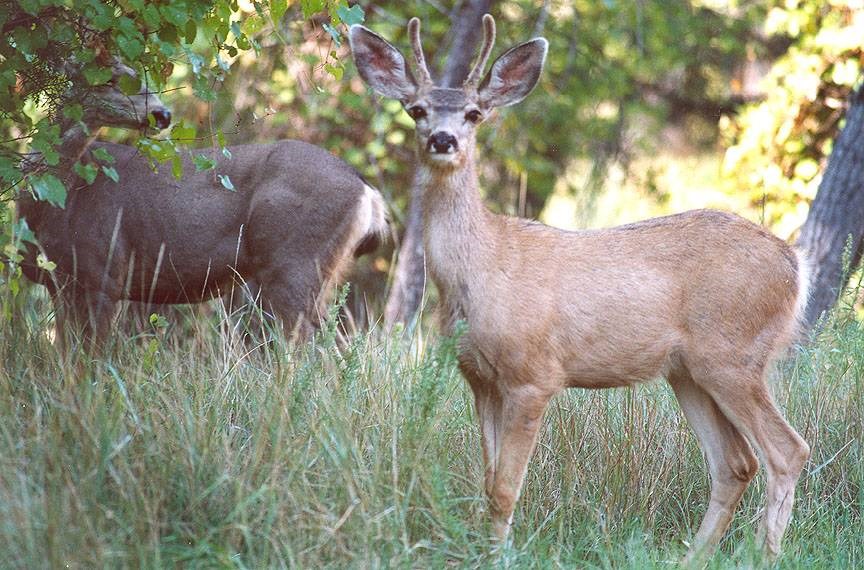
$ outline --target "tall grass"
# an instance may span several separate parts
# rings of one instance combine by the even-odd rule
[[[166,333],[119,339],[100,361],[64,367],[46,336],[45,308],[30,302],[0,334],[0,567],[17,568],[167,567],[357,567],[668,568],[682,555],[706,508],[709,483],[701,453],[667,386],[659,382],[628,390],[570,391],[552,402],[517,511],[511,545],[496,551],[490,547],[478,437],[470,393],[455,368],[453,343],[422,327],[410,338],[389,337],[376,330],[340,343],[332,320],[313,344],[292,350],[279,342],[253,348],[226,319],[199,316]],[[798,489],[798,499],[779,565],[791,568],[850,568],[864,565],[864,329],[844,312],[832,320],[819,340],[780,366],[774,382],[775,396],[791,422],[811,444],[814,452]],[[765,482],[759,477],[751,487],[711,568],[735,568],[757,561],[752,543]]]

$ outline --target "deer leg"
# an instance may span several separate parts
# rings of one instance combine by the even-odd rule
[[[691,427],[695,433],[705,454],[711,479],[711,493],[708,508],[687,554],[682,562],[683,566],[700,566],[713,552],[732,520],[735,509],[748,485],[758,470],[758,461],[749,444],[721,411],[708,393],[695,383],[686,369],[679,369],[670,374],[668,380]]]
[[[495,414],[493,425],[496,456],[493,460],[494,464],[494,479],[489,493],[490,511],[494,533],[499,540],[505,540],[509,533],[516,501],[518,500],[524,480],[529,459],[535,447],[537,434],[543,414],[552,394],[530,386],[522,386],[502,392],[499,413]]]
[[[769,558],[775,558],[779,554],[782,538],[791,516],[795,486],[810,453],[809,446],[785,420],[775,405],[764,380],[764,370],[755,375],[741,371],[736,374],[728,373],[705,387],[725,415],[751,443],[765,465],[767,473],[766,501],[763,516],[757,536]]]
[[[480,426],[484,468],[484,486],[487,496],[491,497],[494,487],[499,444],[498,439],[499,434],[496,428],[500,418],[502,401],[500,394],[493,384],[485,382],[478,377],[463,370],[463,374],[467,379],[475,397],[475,405]]]
[[[315,331],[317,320],[312,320],[310,313],[314,297],[320,285],[316,272],[307,273],[298,267],[298,273],[294,275],[283,275],[284,278],[274,277],[261,281],[261,295],[265,309],[271,309],[281,322],[286,338],[301,342],[310,338]]]
[[[106,296],[100,294],[90,295],[77,288],[72,284],[59,290],[53,297],[55,309],[56,334],[55,341],[59,351],[65,356],[70,356],[74,347],[80,347],[88,351],[100,349],[110,326],[113,304]]]
[[[94,350],[98,351],[102,349],[109,335],[111,327],[111,322],[115,312],[116,304],[105,292],[98,292],[88,295],[86,306],[89,311],[87,324],[88,324],[87,330],[91,346]]]

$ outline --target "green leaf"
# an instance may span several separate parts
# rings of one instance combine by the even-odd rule
[[[116,183],[119,181],[119,175],[115,168],[107,166],[102,166],[102,170],[105,175],[109,178]]]
[[[274,23],[278,25],[287,10],[288,5],[287,0],[270,0],[270,11],[271,17]]]
[[[112,76],[112,71],[111,69],[92,64],[88,64],[82,71],[83,74],[88,83],[93,86],[102,85],[108,82]]]
[[[153,328],[158,329],[163,329],[168,328],[169,322],[165,316],[156,313],[152,313],[149,318],[149,322]]]
[[[341,80],[344,72],[343,68],[339,65],[334,65],[326,62],[325,66],[325,70],[330,74],[337,80]]]
[[[223,186],[227,189],[231,191],[235,191],[236,190],[228,175],[217,175],[217,177]]]
[[[199,75],[193,81],[193,91],[196,97],[206,102],[212,102],[216,100],[216,95],[212,88],[210,80],[202,75]]]
[[[197,23],[191,19],[186,22],[185,28],[185,32],[184,36],[186,43],[192,44],[195,40],[197,36]]]
[[[18,0],[18,5],[27,13],[34,16],[38,15],[41,4],[40,0]]]
[[[59,125],[49,123],[47,119],[44,119],[37,124],[38,131],[34,134],[31,144],[33,149],[41,153],[46,163],[51,166],[56,166],[59,162],[59,154],[55,147],[60,144],[59,131]]]
[[[136,60],[144,51],[144,44],[136,38],[132,38],[121,34],[116,37],[117,45],[124,56],[125,56],[130,60]]]
[[[76,162],[73,167],[74,172],[85,181],[88,185],[94,182],[98,174],[98,169],[95,165],[89,164],[83,164],[80,162]]]
[[[24,218],[19,218],[18,222],[13,226],[12,230],[14,238],[17,242],[23,242],[25,241],[38,246],[38,242],[35,235]]]
[[[304,18],[308,19],[315,14],[323,10],[325,6],[325,0],[301,0],[301,5]]]
[[[172,173],[176,180],[181,180],[183,175],[183,164],[182,160],[178,154],[173,157],[172,162]]]
[[[364,10],[358,4],[350,7],[344,6],[339,6],[336,11],[337,15],[344,24],[350,27],[352,25],[361,23],[365,21],[365,17]]]
[[[99,161],[106,164],[114,164],[116,160],[114,156],[104,148],[100,147],[92,151],[93,156]]]
[[[185,8],[185,3],[172,2],[161,6],[160,5],[159,10],[163,18],[168,22],[180,28],[184,28],[189,18],[189,14]]]
[[[152,160],[161,163],[173,158],[177,153],[176,149],[170,141],[165,140],[139,139],[138,143],[138,147],[144,155],[148,157]]]
[[[173,141],[186,140],[193,140],[196,136],[196,130],[194,126],[189,125],[183,121],[175,124],[171,129],[171,137]]]
[[[158,33],[158,37],[163,41],[170,44],[174,44],[178,43],[179,39],[178,27],[174,25],[168,24],[164,24],[160,29]],[[185,22],[183,26],[185,30]]]
[[[6,156],[0,155],[0,179],[10,184],[14,183],[21,178],[21,173],[17,166],[15,161]]]
[[[215,160],[203,154],[198,154],[200,155],[193,156],[193,163],[197,171],[203,171],[210,170],[214,168],[216,164]]]
[[[31,176],[29,180],[35,194],[39,200],[44,201],[61,208],[65,208],[67,193],[65,185],[55,176],[51,174],[40,174],[42,175]]]
[[[156,29],[162,21],[157,7],[153,4],[148,4],[140,13],[141,18],[147,27],[151,29]]]
[[[0,72],[0,92],[5,92],[12,88],[16,86],[17,77],[14,69],[5,69]]]
[[[327,23],[323,23],[322,27],[331,37],[335,43],[337,47],[341,47],[341,35],[339,31],[334,27]]]
[[[37,254],[37,266],[41,269],[51,272],[56,268],[56,263],[48,259],[43,253]]]
[[[82,105],[78,104],[70,104],[63,107],[63,116],[68,119],[74,121],[81,121],[83,118],[83,109]]]
[[[123,75],[119,78],[118,85],[122,93],[126,95],[131,95],[138,94],[141,90],[141,79],[137,76]]]

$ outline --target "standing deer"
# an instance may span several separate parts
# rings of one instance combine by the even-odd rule
[[[323,149],[298,141],[232,147],[230,160],[213,150],[194,151],[217,161],[216,172],[229,176],[238,191],[227,191],[210,171],[196,172],[190,156],[184,156],[184,174],[180,181],[165,169],[155,172],[134,147],[92,142],[80,127],[65,125],[60,168],[70,193],[64,210],[24,194],[18,201],[18,210],[38,238],[39,249],[30,245],[22,267],[28,279],[45,284],[53,297],[60,333],[68,324],[97,346],[108,332],[116,303],[122,300],[168,304],[201,302],[226,292],[240,278],[255,283],[266,310],[272,310],[281,320],[286,333],[307,337],[335,285],[356,255],[372,250],[375,239],[386,227],[384,202],[378,191],[366,184],[355,170]],[[93,131],[103,125],[146,129],[151,122],[161,129],[170,124],[170,113],[152,92],[127,97],[114,86],[122,75],[135,75],[132,69],[115,61],[111,83],[83,99],[85,124]],[[104,149],[115,157],[119,184],[100,175],[90,186],[70,172],[76,160],[87,161],[95,149]],[[57,265],[52,275],[38,267],[35,259],[40,250]],[[82,78],[71,72],[72,92]],[[57,335],[64,352],[63,334]]]
[[[474,394],[482,434],[486,489],[494,531],[501,541],[506,538],[544,411],[553,396],[569,386],[594,389],[630,386],[662,376],[668,380],[707,457],[712,484],[709,507],[685,560],[688,564],[708,557],[726,530],[741,497],[758,468],[757,452],[767,469],[767,497],[759,535],[768,554],[776,556],[791,513],[796,482],[809,454],[809,446],[786,422],[772,400],[765,378],[768,365],[794,338],[807,293],[807,264],[798,252],[762,228],[727,212],[698,210],[608,229],[568,232],[523,219],[493,214],[481,202],[475,165],[475,130],[495,108],[513,105],[527,96],[538,82],[549,43],[541,37],[515,46],[499,57],[482,77],[495,37],[494,19],[488,14],[483,17],[485,39],[479,59],[461,88],[441,88],[433,82],[424,60],[416,17],[407,25],[417,71],[412,74],[398,49],[362,25],[350,28],[351,49],[360,76],[378,94],[399,100],[416,123],[418,175],[424,182],[422,205],[427,264],[440,293],[443,329],[451,333],[457,320],[467,322],[468,330],[460,340],[459,366]]]

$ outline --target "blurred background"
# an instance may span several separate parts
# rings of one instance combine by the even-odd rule
[[[391,206],[395,233],[389,245],[360,262],[353,292],[383,312],[388,281],[394,279],[395,253],[406,239],[413,167],[413,123],[397,102],[372,96],[356,74],[345,37],[345,23],[361,21],[407,52],[406,21],[412,16],[421,17],[423,41],[434,76],[447,75],[449,59],[472,59],[479,37],[479,16],[487,10],[497,18],[499,36],[493,58],[513,44],[542,34],[550,41],[549,57],[538,88],[521,104],[498,113],[478,133],[481,180],[487,205],[496,211],[527,216],[567,229],[605,226],[703,206],[729,210],[768,227],[783,239],[795,240],[806,217],[861,71],[864,3],[858,0],[491,0],[356,2],[313,0],[270,2],[230,2],[231,32],[239,49],[219,51],[202,31],[170,61],[161,99],[173,109],[175,118],[196,129],[195,146],[242,143],[290,138],[316,143],[350,163],[384,194]],[[139,134],[106,128],[104,137],[130,141]],[[356,11],[340,22],[335,6]],[[7,139],[22,134],[4,122]],[[217,71],[209,76],[201,75],[201,67]]]
[[[493,58],[514,44],[542,34],[550,41],[549,57],[539,87],[526,101],[499,114],[479,131],[481,177],[488,207],[500,212],[525,215],[562,228],[598,227],[699,207],[729,209],[770,228],[783,239],[794,239],[803,223],[843,117],[846,101],[860,74],[864,28],[863,2],[840,0],[693,0],[670,2],[663,0],[513,0],[482,2],[497,19],[499,35]],[[413,165],[413,123],[396,101],[372,97],[356,75],[345,40],[339,46],[323,27],[327,15],[305,20],[297,3],[270,34],[260,34],[261,51],[240,53],[210,104],[192,98],[187,87],[164,96],[178,116],[207,128],[221,127],[230,143],[296,138],[319,144],[352,164],[388,197],[400,236],[407,218]],[[471,2],[361,2],[366,24],[407,53],[406,21],[415,14],[423,21],[423,42],[432,70],[440,79],[463,19],[473,16]],[[385,248],[360,267],[360,288],[368,296],[381,297],[393,257]],[[187,84],[188,71],[178,64],[170,83],[177,89]],[[344,75],[334,76],[325,66],[344,63]],[[239,2],[239,10],[254,14],[253,4]]]

